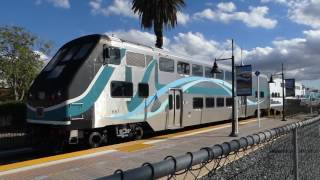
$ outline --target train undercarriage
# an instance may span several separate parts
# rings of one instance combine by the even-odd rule
[[[151,130],[150,126],[145,123],[136,123],[132,124],[124,124],[92,129],[70,129],[66,126],[57,125],[55,126],[49,125],[31,124],[30,129],[32,136],[32,145],[35,147],[51,147],[55,149],[59,149],[71,144],[73,145],[78,144],[85,145],[94,148],[104,145],[110,144],[115,142],[120,139],[138,140],[142,138],[146,132]]]

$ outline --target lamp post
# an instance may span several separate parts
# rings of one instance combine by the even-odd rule
[[[284,90],[285,86],[284,79],[284,73],[283,62],[282,65],[282,72],[280,73],[275,74],[271,74],[270,78],[269,83],[274,83],[273,78],[273,76],[277,76],[281,75],[282,79],[282,102],[283,100],[282,107],[282,121],[286,121],[285,116],[285,97]]]
[[[260,118],[260,91],[259,78],[260,72],[258,71],[256,71],[255,74],[257,77],[257,111],[258,125],[259,129],[261,127]]]
[[[237,137],[236,126],[235,109],[235,76],[234,69],[235,65],[234,54],[234,42],[232,38],[232,57],[230,58],[215,59],[213,67],[211,72],[214,73],[220,73],[223,71],[219,70],[218,66],[216,62],[219,61],[231,60],[232,62],[232,130],[230,135],[229,136],[233,137]]]

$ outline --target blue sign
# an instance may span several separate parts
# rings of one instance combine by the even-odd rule
[[[285,83],[286,97],[295,96],[295,79],[285,79]]]
[[[246,65],[242,66],[236,66],[236,92],[237,96],[251,96],[252,94],[252,66],[250,65]]]

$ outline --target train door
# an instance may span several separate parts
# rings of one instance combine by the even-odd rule
[[[169,92],[168,102],[169,106],[168,108],[167,125],[167,129],[173,129],[180,128],[182,124],[182,108],[183,110],[182,103],[182,91],[179,89],[171,89]]]

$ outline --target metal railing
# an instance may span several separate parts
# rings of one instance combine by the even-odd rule
[[[310,119],[272,129],[245,137],[209,147],[205,147],[195,152],[189,152],[184,155],[176,157],[170,156],[159,162],[155,163],[145,163],[140,167],[126,171],[118,170],[112,175],[100,179],[113,180],[136,180],[165,178],[168,179],[299,179],[299,173],[305,177],[313,179],[320,176],[320,172],[315,168],[319,167],[320,151],[320,141],[318,141],[320,134],[320,116]],[[307,161],[311,159],[314,164],[310,165]],[[310,172],[307,177],[304,173]]]

